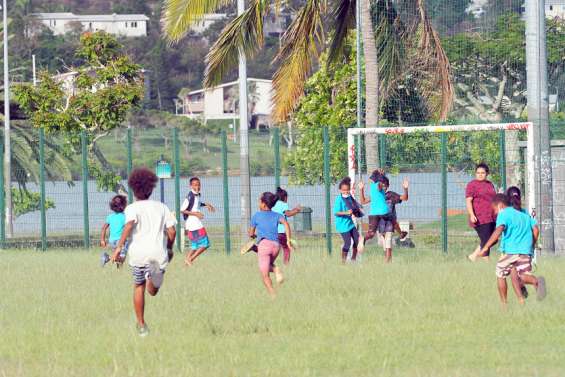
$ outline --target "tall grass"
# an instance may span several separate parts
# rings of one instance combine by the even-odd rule
[[[547,301],[537,302],[532,296],[522,308],[510,294],[508,311],[501,310],[496,292],[494,262],[470,264],[459,253],[445,257],[434,251],[418,249],[395,251],[393,265],[384,265],[380,252],[367,252],[359,264],[340,265],[338,253],[329,258],[319,249],[313,251],[304,245],[285,270],[287,280],[274,301],[268,297],[260,281],[255,255],[226,256],[212,250],[201,257],[192,268],[184,268],[179,254],[168,268],[162,290],[158,296],[147,300],[146,318],[152,333],[146,338],[137,337],[131,301],[131,277],[129,271],[98,267],[98,251],[4,251],[0,254],[2,294],[0,298],[0,376],[81,376],[460,376],[565,376],[564,274],[565,261],[555,258],[542,258],[537,272],[546,276],[549,289]]]

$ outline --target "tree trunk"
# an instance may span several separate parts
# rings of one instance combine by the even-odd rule
[[[363,43],[363,50],[365,61],[365,105],[366,103],[365,127],[377,127],[379,119],[379,83],[377,53],[373,24],[371,16],[371,5],[370,0],[360,0],[361,26],[361,31]],[[367,172],[370,172],[379,167],[378,138],[376,134],[369,134],[365,136]]]
[[[518,141],[519,143],[519,131],[511,130],[505,130],[505,147],[507,187],[516,186],[521,187],[522,181],[522,175],[525,171],[525,167],[520,164],[520,155]]]

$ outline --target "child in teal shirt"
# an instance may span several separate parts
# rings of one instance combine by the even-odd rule
[[[109,246],[111,250],[114,250],[122,235],[123,230],[125,226],[125,216],[124,211],[127,204],[127,198],[122,195],[115,195],[110,202],[110,209],[114,212],[107,216],[101,231],[101,242],[100,240],[101,247],[105,248]],[[120,261],[117,266],[120,267],[124,260],[127,253],[128,242],[126,241],[119,258]],[[104,252],[101,255],[100,260],[101,266],[104,267],[106,263],[110,261],[110,257],[108,253]],[[108,232],[108,242],[105,240]]]
[[[342,263],[346,262],[347,256],[352,245],[352,261],[356,260],[359,247],[359,233],[353,220],[353,216],[360,217],[363,215],[358,204],[351,195],[351,181],[349,177],[345,177],[339,184],[340,193],[336,198],[334,204],[334,212],[336,228],[337,231],[341,236],[344,242],[342,248]]]

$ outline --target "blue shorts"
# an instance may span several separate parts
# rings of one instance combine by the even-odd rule
[[[204,248],[206,249],[210,247],[210,244],[208,236],[205,236],[195,241],[191,241],[191,248],[192,250],[196,250],[200,248]]]
[[[120,253],[120,257],[124,259],[126,255],[128,250],[129,244],[129,240],[126,240],[122,249]],[[111,249],[111,253],[113,253],[116,247],[119,240],[115,240],[113,241],[109,241],[109,245]]]

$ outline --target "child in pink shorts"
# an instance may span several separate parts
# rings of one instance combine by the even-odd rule
[[[263,282],[268,292],[271,296],[275,296],[275,293],[270,275],[271,271],[275,273],[277,283],[281,284],[284,280],[282,272],[274,263],[279,254],[280,248],[278,233],[278,224],[284,225],[287,240],[291,240],[291,233],[289,225],[286,219],[282,215],[271,210],[275,205],[278,199],[276,195],[269,192],[264,192],[259,199],[259,211],[254,214],[251,220],[249,232],[249,236],[253,238],[257,237],[258,259],[258,263]]]

